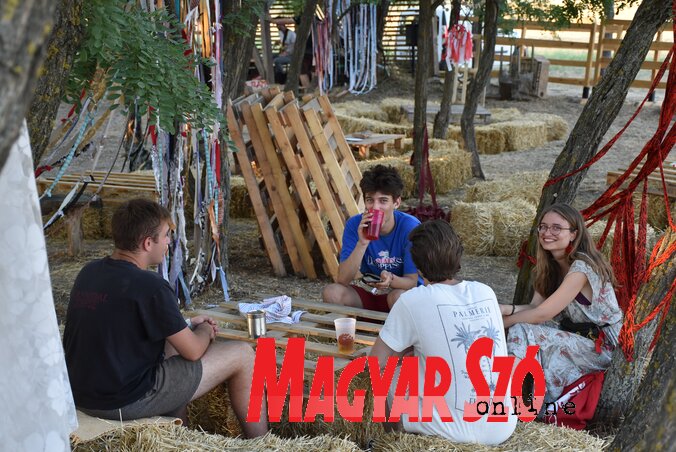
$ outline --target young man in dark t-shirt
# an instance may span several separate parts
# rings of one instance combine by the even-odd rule
[[[147,270],[149,266],[160,264],[169,246],[170,214],[165,208],[152,201],[137,199],[123,204],[113,215],[112,226],[115,249],[111,256],[87,264],[78,275],[71,292],[64,334],[64,346],[70,382],[77,408],[88,414],[109,419],[133,419],[158,415],[175,415],[185,418],[185,405],[226,381],[233,408],[247,437],[255,437],[267,433],[266,407],[262,409],[260,423],[245,423],[252,376],[254,354],[252,348],[242,341],[213,342],[217,328],[215,322],[207,316],[193,317],[188,325],[179,311],[176,296],[168,283],[159,274]]]
[[[337,282],[323,288],[322,297],[324,302],[374,310],[388,312],[403,292],[422,283],[418,276],[417,269],[411,257],[408,235],[420,222],[417,218],[397,210],[401,202],[401,196],[404,186],[396,169],[390,166],[378,165],[364,173],[359,184],[364,197],[366,212],[353,216],[346,223],[343,236]],[[365,231],[372,219],[374,213],[368,213],[370,209],[379,210],[384,213],[379,238],[374,241],[367,238]],[[370,273],[379,277],[381,282],[350,284],[357,278],[366,273]]]

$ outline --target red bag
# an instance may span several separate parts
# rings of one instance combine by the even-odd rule
[[[600,396],[604,379],[604,372],[601,371],[584,375],[574,382],[564,388],[563,393],[556,402],[547,404],[544,419],[545,423],[554,424],[558,426],[564,426],[578,430],[583,430],[586,426],[587,422],[593,418]],[[570,406],[571,402],[574,406]]]

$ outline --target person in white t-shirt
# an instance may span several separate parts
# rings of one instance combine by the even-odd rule
[[[495,294],[491,288],[479,282],[457,280],[455,276],[459,270],[463,246],[450,224],[441,219],[420,224],[409,235],[412,258],[426,284],[404,292],[392,309],[371,351],[371,355],[378,357],[381,369],[390,356],[403,356],[411,353],[419,358],[419,394],[423,395],[423,383],[425,379],[425,358],[434,356],[443,358],[450,368],[452,376],[449,389],[444,398],[454,422],[444,422],[435,408],[431,422],[410,422],[406,415],[402,415],[400,424],[393,427],[402,428],[407,432],[445,437],[452,441],[493,445],[502,443],[510,437],[516,426],[517,416],[513,415],[509,388],[504,401],[505,411],[508,415],[506,422],[487,422],[487,415],[474,422],[463,421],[465,402],[476,403],[476,393],[468,376],[466,364],[467,352],[474,341],[481,337],[488,337],[494,340],[493,356],[508,356],[502,318]],[[481,363],[484,377],[492,391],[497,380],[497,373],[491,373],[492,360],[484,356]],[[422,415],[423,397],[419,395],[419,410]],[[394,380],[390,387],[391,395],[396,387]]]

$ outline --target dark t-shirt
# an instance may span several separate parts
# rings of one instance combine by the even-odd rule
[[[69,377],[76,405],[91,409],[116,409],[140,399],[154,385],[156,367],[163,359],[165,339],[187,327],[179,311],[176,297],[169,284],[156,273],[144,270],[129,262],[107,257],[87,264],[80,272],[71,291],[64,334],[64,347]]]

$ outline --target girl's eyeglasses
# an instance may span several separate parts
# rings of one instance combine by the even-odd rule
[[[537,231],[541,234],[546,233],[548,230],[553,236],[558,236],[562,230],[574,230],[574,228],[565,228],[555,224],[550,226],[549,226],[545,224],[541,224],[537,226]]]

